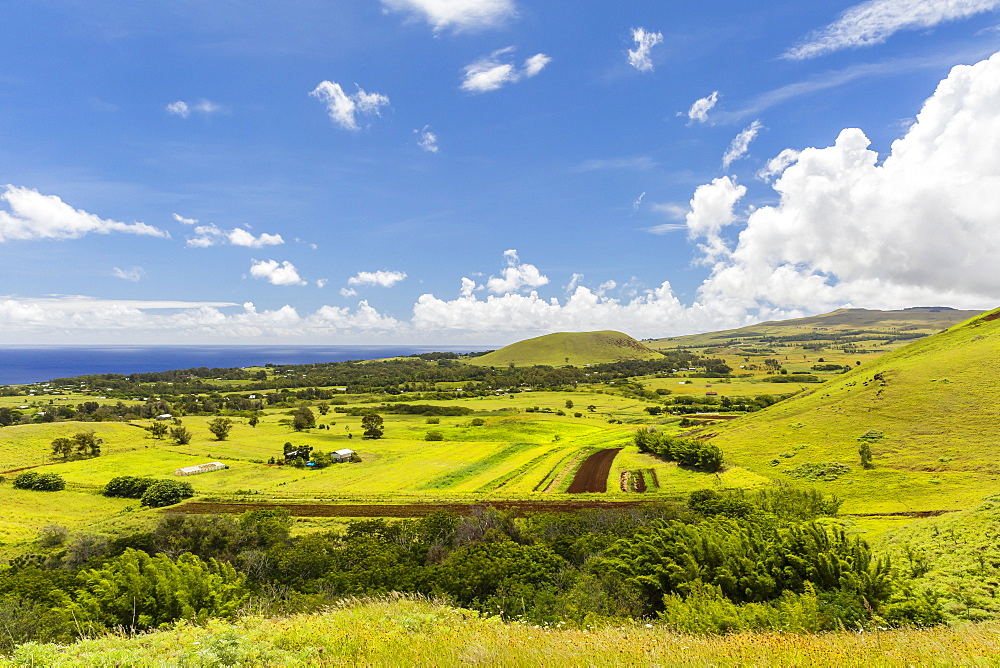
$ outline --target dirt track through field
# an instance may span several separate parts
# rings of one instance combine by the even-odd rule
[[[603,493],[607,491],[607,481],[613,461],[622,448],[614,448],[601,450],[589,456],[583,463],[577,472],[572,483],[567,491],[569,493]]]
[[[568,512],[584,509],[621,509],[648,505],[648,502],[630,501],[611,502],[607,501],[588,500],[584,501],[492,501],[475,504],[451,503],[438,504],[376,505],[269,503],[225,503],[191,502],[161,510],[166,513],[207,514],[236,514],[254,510],[286,509],[294,517],[397,517],[401,518],[422,517],[435,512],[449,512],[462,515],[474,514],[476,508],[490,507],[522,513],[547,512]]]

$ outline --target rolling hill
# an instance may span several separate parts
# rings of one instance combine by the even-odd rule
[[[945,331],[914,342],[860,366],[790,400],[697,435],[711,436],[732,463],[790,484],[813,483],[846,499],[845,512],[890,512],[952,510],[972,507],[985,497],[1000,492],[1000,461],[997,450],[1000,434],[1000,315],[1000,309],[972,318]],[[874,468],[861,468],[859,449],[865,443],[872,450]],[[836,464],[848,465],[850,471],[838,473]]]
[[[604,331],[577,333],[555,333],[521,341],[482,356],[470,359],[468,363],[486,366],[507,366],[512,364],[516,366],[547,365],[553,366],[594,364],[630,360],[662,359],[662,355],[622,332]]]
[[[794,340],[809,340],[809,334],[817,341],[831,340],[835,337],[842,337],[858,341],[916,338],[934,333],[979,315],[982,311],[970,310],[958,310],[947,307],[917,307],[898,310],[873,310],[858,308],[845,308],[814,316],[778,321],[769,321],[735,329],[643,341],[648,347],[658,350],[682,348],[718,346],[730,343],[745,345],[783,339],[790,336]]]

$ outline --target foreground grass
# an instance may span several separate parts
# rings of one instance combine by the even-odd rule
[[[27,644],[19,647],[11,658],[0,658],[0,666],[17,665],[75,666],[356,665],[410,666],[415,665],[552,666],[691,665],[695,666],[766,665],[995,665],[1000,651],[1000,628],[989,624],[869,633],[843,632],[808,635],[777,633],[744,633],[721,636],[693,636],[674,633],[658,625],[636,624],[565,629],[506,622],[421,599],[388,597],[380,600],[353,601],[326,612],[271,619],[248,617],[233,623],[214,621],[203,628],[181,623],[172,629],[134,637],[110,636],[81,641],[69,646]]]

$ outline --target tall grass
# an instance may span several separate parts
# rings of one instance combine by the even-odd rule
[[[864,633],[847,631],[821,634],[770,633],[739,633],[721,636],[699,636],[673,633],[654,623],[598,624],[575,629],[502,622],[498,619],[420,598],[390,596],[380,599],[354,600],[322,613],[267,619],[250,616],[233,623],[214,621],[201,628],[181,622],[169,630],[132,637],[117,635],[85,640],[69,646],[30,644],[19,647],[11,658],[0,660],[0,665],[84,666],[353,665],[401,666],[454,665],[501,666],[625,666],[670,665],[719,666],[995,665],[1000,652],[1000,627],[990,624]]]

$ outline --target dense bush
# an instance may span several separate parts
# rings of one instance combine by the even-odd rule
[[[15,477],[12,484],[14,488],[20,489],[40,491],[59,491],[65,489],[65,481],[60,475],[53,473],[45,473],[25,472]]]
[[[428,431],[425,435],[425,441],[444,441],[444,434],[439,431]]]
[[[178,503],[182,500],[193,496],[194,492],[190,483],[181,481],[161,480],[148,487],[141,497],[141,505],[151,507],[161,507]]]
[[[110,480],[106,485],[102,493],[104,496],[124,498],[140,499],[148,488],[159,481],[153,478],[146,477],[126,476],[118,476]]]
[[[723,454],[719,447],[707,442],[694,439],[673,437],[661,432],[646,428],[642,428],[637,431],[634,438],[634,442],[641,452],[654,454],[670,461],[676,461],[682,465],[700,469],[710,472],[718,471],[722,468]]]

